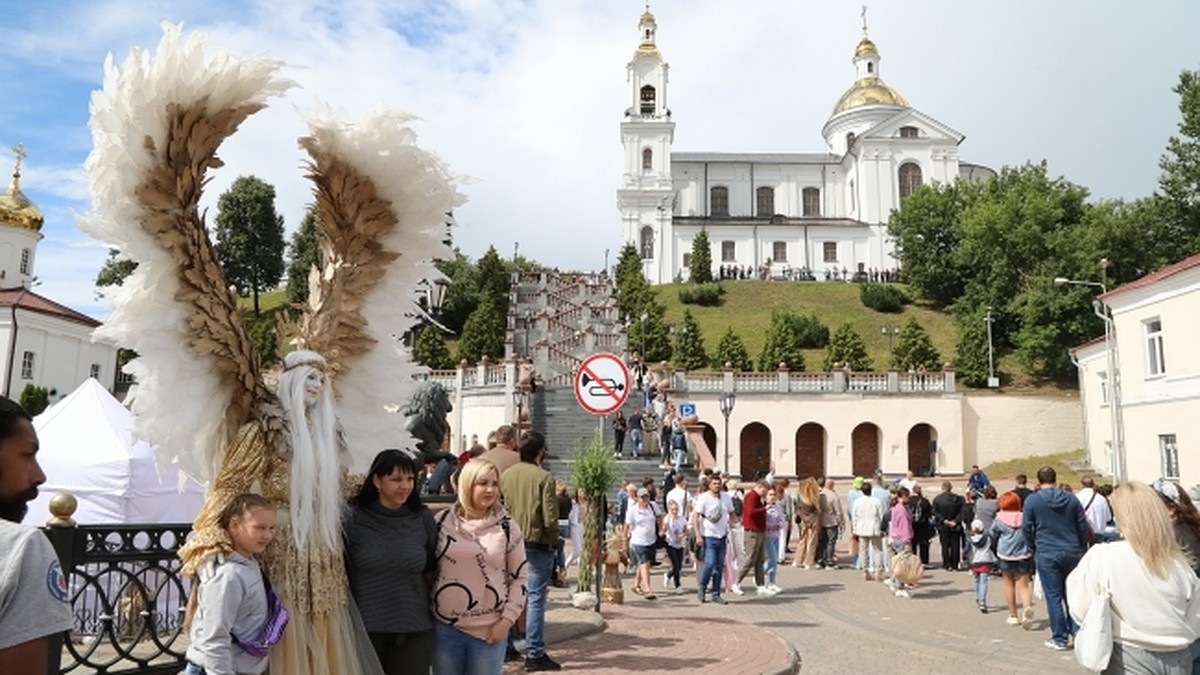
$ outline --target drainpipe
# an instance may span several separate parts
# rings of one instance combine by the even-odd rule
[[[4,397],[11,398],[12,371],[14,363],[18,332],[17,311],[20,302],[27,291],[27,287],[23,285],[21,291],[18,295],[11,308],[11,324],[10,343],[7,357],[6,376],[6,380],[4,388]]]

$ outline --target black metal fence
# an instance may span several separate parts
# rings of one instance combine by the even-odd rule
[[[74,622],[72,631],[51,639],[48,675],[72,673],[107,675],[177,673],[183,668],[186,639],[182,626],[189,590],[188,582],[181,575],[177,552],[191,531],[191,524],[121,525],[74,525],[68,514],[45,528],[64,569],[68,571]]]

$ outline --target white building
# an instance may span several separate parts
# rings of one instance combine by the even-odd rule
[[[1195,321],[1200,305],[1200,255],[1195,255],[1099,296],[1111,311],[1115,341],[1117,424],[1113,424],[1112,394],[1105,340],[1098,339],[1071,350],[1078,362],[1087,451],[1093,467],[1110,469],[1123,460],[1125,478],[1147,482],[1163,477],[1179,481],[1185,488],[1200,483],[1200,418],[1195,414],[1200,397],[1200,322]],[[1123,456],[1113,457],[1111,450],[1114,425],[1122,440]]]
[[[20,163],[24,153],[18,145],[16,166],[7,190],[0,195],[0,350],[0,372],[3,384],[2,394],[15,400],[29,383],[50,390],[52,402],[72,392],[89,377],[95,378],[110,391],[114,387],[117,363],[117,348],[91,341],[92,332],[101,323],[31,290],[38,278],[34,275],[37,245],[43,236],[40,231],[44,221],[43,213],[20,191]]]
[[[757,271],[767,265],[773,275],[806,268],[818,278],[834,273],[896,269],[899,265],[885,227],[890,214],[909,193],[926,182],[951,182],[957,178],[986,179],[996,175],[990,168],[959,162],[958,146],[965,136],[908,104],[902,95],[880,77],[880,53],[867,35],[866,26],[852,58],[857,78],[837,101],[823,129],[826,149],[813,153],[739,153],[677,152],[673,147],[675,122],[668,104],[668,66],[656,44],[657,23],[653,14],[646,10],[639,22],[640,43],[627,67],[630,101],[620,127],[624,153],[623,181],[617,193],[624,241],[637,245],[644,262],[644,272],[651,283],[667,283],[686,276],[693,238],[704,227],[710,239],[714,267],[736,266]]]

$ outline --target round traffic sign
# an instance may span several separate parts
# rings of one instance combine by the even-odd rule
[[[619,356],[609,353],[597,353],[586,358],[577,369],[574,382],[574,390],[577,401],[585,411],[595,415],[607,415],[621,408],[628,398],[630,387],[630,373],[624,362]]]

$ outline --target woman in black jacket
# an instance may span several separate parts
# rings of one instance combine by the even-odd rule
[[[914,535],[911,544],[912,552],[917,555],[923,565],[929,566],[929,545],[934,533],[931,520],[932,514],[932,505],[924,496],[920,485],[914,485],[907,506],[912,514],[913,530]]]

